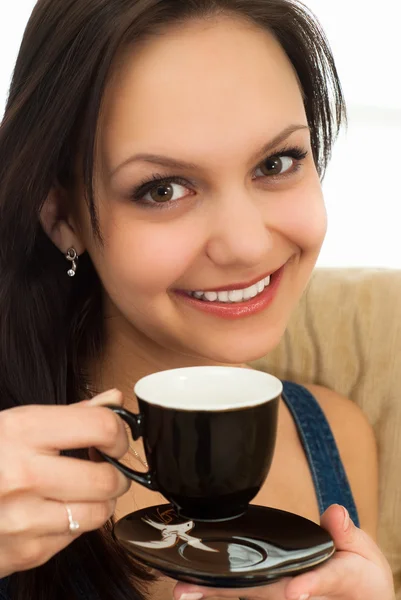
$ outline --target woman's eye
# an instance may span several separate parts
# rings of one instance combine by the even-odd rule
[[[292,157],[286,156],[276,156],[267,159],[257,168],[256,173],[256,177],[276,176],[284,173],[291,169],[294,165],[295,161]]]
[[[175,183],[161,183],[156,185],[148,192],[143,196],[143,201],[148,202],[165,203],[170,201],[174,201],[186,196],[188,192],[187,188],[182,185]]]

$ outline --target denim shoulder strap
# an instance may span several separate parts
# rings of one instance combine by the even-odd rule
[[[284,385],[283,398],[291,413],[295,422],[309,465],[314,483],[321,515],[331,504],[339,504],[346,507],[354,523],[359,527],[359,519],[355,503],[348,479],[330,426],[324,413],[314,396],[305,387],[286,381]]]

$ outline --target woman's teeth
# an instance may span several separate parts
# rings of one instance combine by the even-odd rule
[[[264,291],[264,289],[270,285],[271,277],[270,275],[259,282],[247,288],[241,290],[223,291],[216,292],[214,291],[201,291],[191,292],[190,295],[200,300],[211,302],[236,303],[247,301],[255,297]]]

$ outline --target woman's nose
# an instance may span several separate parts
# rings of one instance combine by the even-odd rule
[[[263,211],[263,207],[248,194],[244,193],[233,197],[216,202],[216,208],[211,217],[210,234],[207,246],[208,257],[217,265],[225,267],[233,265],[241,265],[245,267],[254,267],[265,261],[267,255],[272,247],[272,237]]]

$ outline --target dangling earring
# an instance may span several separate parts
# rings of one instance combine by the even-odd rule
[[[74,277],[76,273],[77,269],[77,264],[78,256],[76,250],[73,247],[69,248],[65,256],[66,260],[72,263],[70,268],[67,273],[69,277]]]

